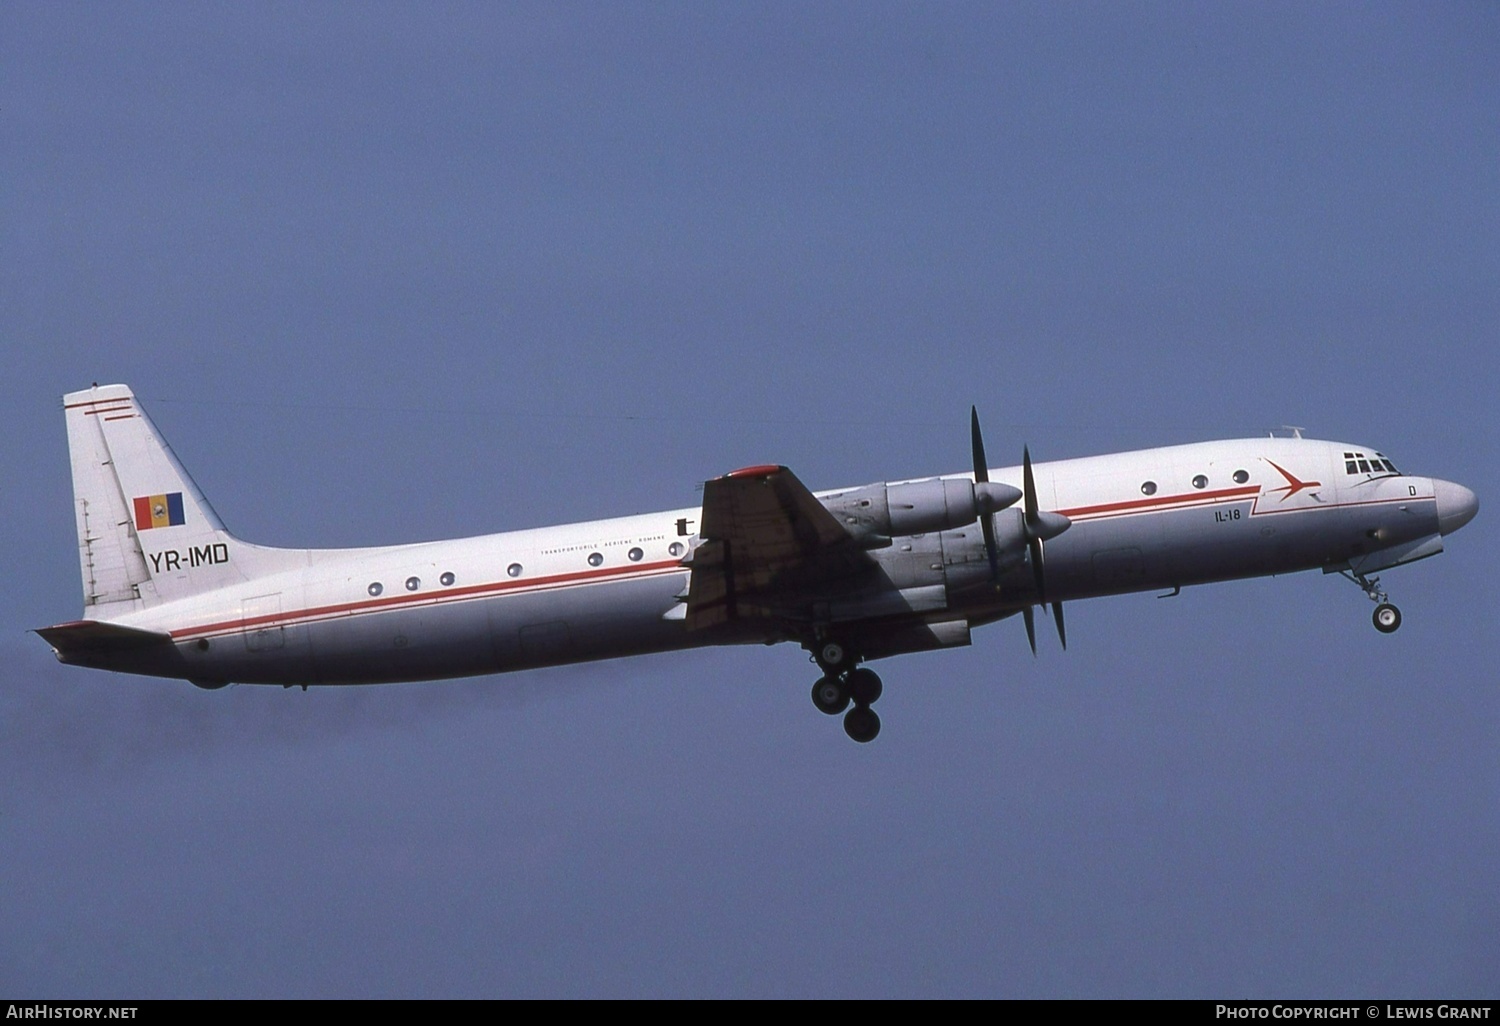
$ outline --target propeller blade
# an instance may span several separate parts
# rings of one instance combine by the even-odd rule
[[[988,483],[988,472],[979,420],[977,413],[977,406],[971,406],[971,439],[976,487],[976,505],[979,504],[978,486]],[[979,517],[990,570],[990,577],[992,585],[998,586],[999,576],[999,567],[996,537],[993,522],[993,513],[987,508],[982,508]]]
[[[971,441],[974,471],[975,483],[986,483],[989,479],[985,453],[977,410],[977,406],[971,406]]]
[[[1066,651],[1067,645],[1062,606],[1061,601],[1054,601],[1052,605],[1054,617],[1062,648]]]
[[[1023,446],[1023,477],[1024,521],[1028,538],[1028,545],[1037,592],[1038,600],[1044,603],[1045,597],[1042,544],[1039,530],[1041,526],[1038,511],[1038,502],[1031,460],[1028,446]]]
[[[1029,454],[1029,447],[1023,445],[1023,493],[1025,518],[1028,528],[1033,527],[1037,518],[1038,504],[1031,461]]]
[[[1043,546],[1040,538],[1032,537],[1029,542],[1029,550],[1037,593],[1039,603],[1045,604],[1045,590],[1043,564]]]
[[[1035,624],[1033,607],[1029,606],[1023,607],[1022,612],[1028,640],[1034,657],[1037,651],[1036,647]]]
[[[999,567],[996,536],[994,530],[992,514],[985,513],[980,516],[981,527],[989,564],[991,583],[998,586],[999,572]]]

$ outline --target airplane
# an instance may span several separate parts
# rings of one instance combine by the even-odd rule
[[[298,687],[382,683],[490,674],[709,645],[792,642],[807,650],[818,671],[811,699],[858,743],[877,737],[882,680],[863,663],[900,654],[968,645],[974,628],[1018,615],[1036,653],[1035,610],[1049,610],[1065,649],[1064,604],[1079,599],[1318,569],[1350,579],[1375,603],[1374,626],[1386,634],[1401,626],[1401,614],[1371,574],[1438,554],[1445,537],[1474,519],[1479,500],[1462,484],[1404,474],[1382,453],[1367,447],[1291,436],[1215,441],[1035,464],[1025,447],[1021,466],[994,469],[987,462],[977,409],[970,408],[972,472],[812,493],[788,468],[774,463],[740,469],[704,482],[701,506],[449,541],[335,550],[270,548],[242,541],[227,530],[127,386],[116,383],[64,395],[85,618],[37,630],[62,663],[187,680],[209,690],[234,682]]]

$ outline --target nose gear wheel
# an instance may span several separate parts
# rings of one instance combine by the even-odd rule
[[[1340,570],[1339,575],[1360,587],[1371,601],[1377,602],[1377,606],[1372,616],[1372,622],[1377,630],[1386,634],[1394,633],[1401,626],[1402,616],[1398,607],[1388,601],[1388,594],[1379,587],[1379,577],[1372,578],[1346,570]]]
[[[1372,618],[1373,623],[1376,629],[1383,633],[1393,633],[1401,626],[1401,613],[1397,607],[1389,603],[1381,603],[1375,609]]]

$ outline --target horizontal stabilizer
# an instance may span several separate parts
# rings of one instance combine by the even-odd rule
[[[34,631],[52,646],[60,661],[67,663],[88,663],[102,656],[125,654],[172,643],[170,634],[97,621],[81,620],[39,629]]]

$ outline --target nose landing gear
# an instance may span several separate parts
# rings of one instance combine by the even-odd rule
[[[844,728],[849,737],[860,744],[872,741],[880,731],[880,719],[871,707],[884,691],[880,676],[868,669],[856,668],[858,659],[850,650],[837,642],[825,641],[812,649],[814,657],[825,674],[813,684],[812,699],[815,707],[827,715],[836,715],[848,710],[844,717]]]
[[[1393,604],[1389,602],[1387,593],[1379,587],[1379,577],[1371,578],[1345,570],[1339,574],[1359,586],[1370,600],[1378,603],[1372,615],[1373,626],[1379,631],[1386,634],[1394,633],[1401,626],[1402,618],[1400,610]]]

